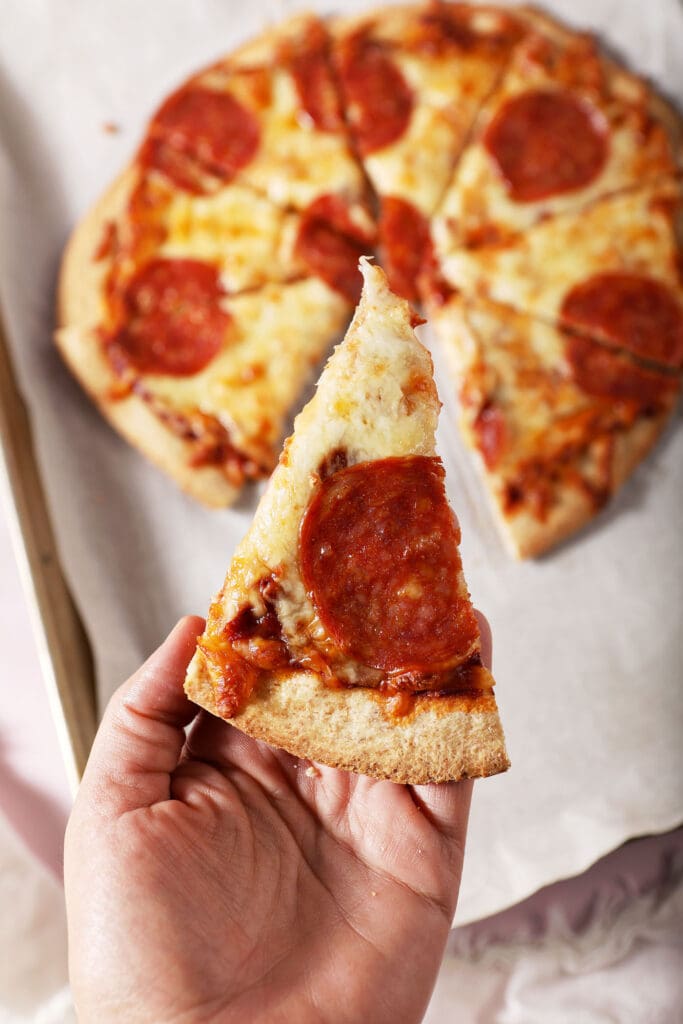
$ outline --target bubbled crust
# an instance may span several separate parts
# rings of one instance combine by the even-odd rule
[[[276,606],[284,630],[290,617],[314,616],[298,569],[298,535],[301,518],[316,484],[316,470],[332,451],[343,449],[350,464],[395,456],[432,456],[439,407],[429,354],[413,334],[410,306],[390,293],[383,271],[362,260],[366,288],[346,338],[330,359],[314,397],[300,415],[248,533],[238,548],[208,623],[208,641],[239,612],[265,573],[277,567],[289,598]],[[267,674],[246,705],[230,722],[249,734],[295,753],[333,766],[412,784],[493,774],[509,766],[493,692],[470,696],[418,697],[414,710],[403,718],[390,716],[385,696],[363,688],[329,689],[314,673],[297,671]],[[212,665],[199,647],[188,670],[186,693],[200,705],[219,715],[214,696]]]

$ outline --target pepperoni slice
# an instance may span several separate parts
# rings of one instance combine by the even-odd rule
[[[300,557],[303,580],[322,622],[336,644],[366,666],[388,671],[425,671],[466,658],[478,636],[478,625],[466,594],[459,592],[459,529],[445,496],[443,467],[437,458],[405,457],[357,464],[339,471],[320,482],[304,516],[300,533]]]
[[[667,286],[658,281],[642,275],[619,272],[603,272],[575,286],[564,299],[561,310],[561,317],[566,324],[593,332],[606,341],[624,348],[636,355],[678,369],[683,363],[683,306]]]
[[[384,266],[392,289],[400,295],[412,302],[417,302],[420,298],[417,285],[418,279],[424,268],[429,265],[432,252],[431,238],[428,221],[420,211],[411,203],[401,198],[389,196],[383,199],[379,229],[384,255]]]
[[[205,173],[226,182],[251,161],[258,148],[260,137],[258,122],[252,114],[229,93],[210,90],[195,85],[182,88],[168,98],[154,117],[140,155],[143,164],[158,169],[185,191],[202,192],[201,175]]]
[[[380,45],[361,33],[347,40],[341,51],[339,67],[341,81],[348,105],[353,107],[352,122],[359,151],[365,156],[391,144],[401,137],[407,128],[413,110],[413,94],[402,73]]]
[[[506,102],[493,119],[485,132],[483,143],[497,164],[511,198],[519,202],[533,202],[586,187],[598,176],[606,161],[609,148],[607,126],[601,114],[580,97],[563,90],[537,90],[523,93]]]
[[[231,320],[230,315],[219,307],[219,300],[223,295],[217,268],[203,262],[189,259],[170,260],[156,259],[144,266],[130,281],[122,298],[126,323],[110,342],[110,346],[140,373],[184,376],[198,373],[214,358],[223,345]]]
[[[573,378],[581,389],[587,393],[602,398],[636,403],[643,408],[654,410],[669,402],[680,387],[679,378],[640,367],[628,358],[584,337],[567,336],[566,355],[571,367]]]
[[[313,26],[300,50],[292,54],[288,61],[302,107],[317,129],[329,132],[337,132],[343,127],[343,121],[339,98],[333,77],[330,63],[328,42],[324,30],[319,26]]]
[[[338,197],[324,195],[313,202],[303,214],[295,247],[295,255],[308,265],[312,273],[319,277],[354,305],[358,302],[362,286],[362,279],[358,265],[361,256],[367,254],[371,247],[371,240],[363,238],[362,233],[356,229],[342,200]]]

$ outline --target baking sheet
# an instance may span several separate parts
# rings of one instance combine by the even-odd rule
[[[91,639],[102,699],[132,670],[184,612],[204,612],[253,513],[258,493],[249,491],[234,510],[213,513],[195,505],[112,433],[68,375],[51,344],[55,279],[61,250],[70,228],[133,152],[148,114],[181,78],[301,4],[212,0],[118,0],[4,0],[0,61],[0,144],[8,168],[0,176],[0,291],[17,372],[30,408],[37,450],[63,565]],[[444,407],[439,434],[451,498],[462,522],[464,566],[475,601],[493,623],[499,701],[514,767],[509,774],[476,785],[458,919],[461,924],[504,908],[554,879],[579,872],[603,853],[635,834],[669,829],[683,819],[683,776],[680,612],[683,595],[683,558],[679,523],[683,493],[683,433],[680,414],[657,449],[609,509],[577,539],[538,562],[520,565],[508,560],[471,465],[457,438],[450,389],[437,351],[437,375]],[[611,46],[683,101],[683,10],[674,0],[627,6],[618,0],[557,1],[546,5],[574,24],[605,31]],[[361,10],[366,5],[351,1],[336,9]],[[328,3],[309,3],[304,6],[329,12]]]

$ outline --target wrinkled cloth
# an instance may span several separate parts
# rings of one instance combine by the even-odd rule
[[[0,1024],[75,1024],[76,1019],[72,1006],[67,977],[66,922],[62,887],[28,851],[4,818],[0,815],[0,955]]]

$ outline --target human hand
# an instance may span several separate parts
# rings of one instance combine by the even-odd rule
[[[80,1023],[221,1024],[266,1022],[407,1024],[421,1020],[432,990],[453,916],[461,874],[471,783],[409,787],[363,777],[301,761],[252,739],[189,703],[182,690],[185,670],[204,622],[199,618],[185,618],[146,663],[112,698],[99,730],[67,830],[65,856],[70,975]],[[183,728],[195,719],[187,740]]]

